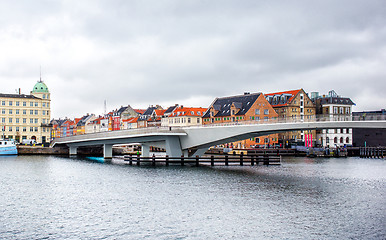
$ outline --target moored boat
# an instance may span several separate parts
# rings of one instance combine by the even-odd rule
[[[2,139],[0,141],[0,155],[17,155],[17,148],[14,140],[10,140]]]

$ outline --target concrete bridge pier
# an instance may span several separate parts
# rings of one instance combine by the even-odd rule
[[[77,147],[71,146],[69,146],[69,155],[72,156],[76,156],[77,154]]]
[[[178,136],[167,136],[165,140],[165,145],[166,155],[173,157],[181,157],[182,153],[183,153],[181,147],[180,141]]]
[[[149,157],[150,155],[150,146],[146,144],[141,144],[141,156],[144,157]]]
[[[113,154],[112,147],[114,145],[109,144],[105,144],[104,143],[103,148],[104,159],[112,159],[112,154],[113,156],[112,152]]]

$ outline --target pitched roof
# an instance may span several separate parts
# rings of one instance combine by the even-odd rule
[[[145,109],[134,109],[134,111],[140,114],[142,114],[147,110]]]
[[[122,119],[123,122],[132,123],[136,123],[138,121],[138,117],[134,118],[131,118],[123,120]]]
[[[216,115],[214,117],[226,116],[230,116],[231,115],[231,111],[230,110],[232,105],[238,109],[240,109],[237,113],[236,115],[243,115],[248,112],[251,107],[253,104],[261,94],[262,93],[255,93],[253,94],[247,94],[235,96],[216,98],[212,105],[210,106],[213,106],[214,110],[218,111]],[[208,111],[207,111],[203,117],[209,117],[210,115],[209,111]],[[209,106],[208,110],[210,109],[210,107]]]
[[[294,90],[279,92],[264,94],[267,100],[272,106],[273,107],[279,107],[286,106],[290,103],[291,103],[294,98],[302,89],[297,89],[299,90]]]
[[[355,105],[355,104],[350,98],[338,97],[324,97],[320,98],[320,101],[322,105],[327,104],[334,104],[351,105]]]
[[[177,104],[173,106],[171,106],[163,113],[166,115],[171,114],[174,110],[178,108],[178,105]]]
[[[180,108],[182,107],[178,108],[170,115],[170,117],[183,116],[195,116],[202,117],[204,113],[205,113],[207,109],[205,108],[200,108],[186,107]]]

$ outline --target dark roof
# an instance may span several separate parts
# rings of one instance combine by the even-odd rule
[[[252,94],[247,94],[235,96],[219,98],[216,99],[212,105],[214,109],[218,111],[218,113],[213,117],[230,116],[231,114],[230,109],[232,105],[232,104],[238,109],[240,109],[236,115],[243,115],[247,113],[253,104],[257,99],[260,95],[262,93],[256,93]],[[210,107],[209,106],[208,110],[203,117],[209,117],[210,115],[209,111]]]
[[[164,114],[166,115],[172,113],[178,106],[179,105],[176,105],[169,107],[165,112]]]
[[[13,98],[21,98],[36,99],[41,99],[32,95],[18,94],[4,94],[0,93],[0,97]]]
[[[122,115],[120,114],[128,108],[129,107],[121,107],[117,112],[118,115]]]
[[[323,98],[324,97],[320,98],[320,102],[322,105],[325,104],[336,104],[351,105],[355,105],[355,104],[350,98],[336,97],[327,97]]]
[[[144,113],[141,115],[143,115],[147,116],[145,115],[149,116],[152,115],[154,111],[156,108],[157,107],[148,107]]]

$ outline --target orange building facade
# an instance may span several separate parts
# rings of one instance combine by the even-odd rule
[[[212,124],[220,124],[245,123],[249,122],[251,123],[262,124],[271,120],[277,119],[278,115],[266,99],[262,93],[245,93],[244,95],[216,98],[208,108],[208,109],[204,115],[202,121],[203,125]],[[271,135],[252,138],[226,144],[223,145],[223,147],[239,148],[243,149],[244,148],[263,147],[274,146],[278,144],[278,134],[271,134]]]

